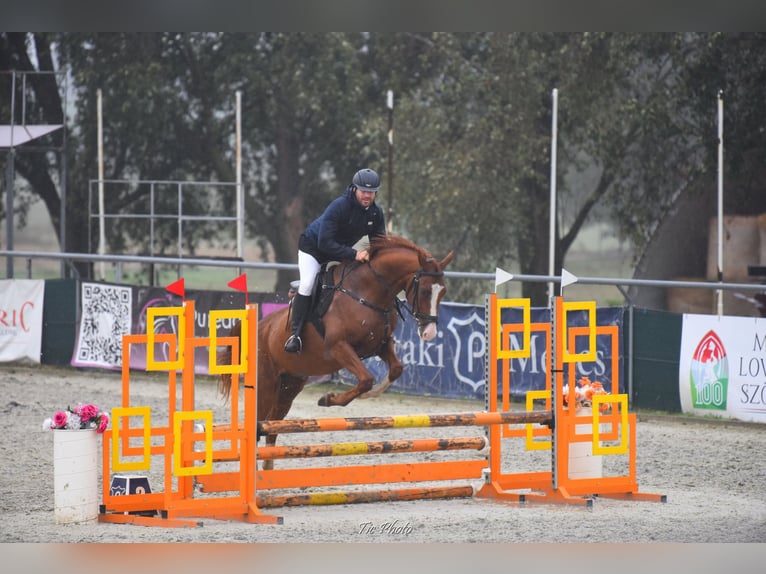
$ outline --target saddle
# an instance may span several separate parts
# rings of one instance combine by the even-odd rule
[[[322,265],[319,272],[316,277],[314,286],[312,292],[309,309],[306,320],[311,322],[315,327],[322,338],[325,334],[324,325],[322,319],[328,308],[333,298],[335,291],[335,285],[333,268],[337,266],[339,262],[329,262]],[[288,295],[291,300],[297,292],[298,288],[300,282],[296,280],[292,282]]]

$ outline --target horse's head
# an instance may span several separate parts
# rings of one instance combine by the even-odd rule
[[[416,272],[406,288],[406,294],[407,300],[411,307],[413,315],[418,323],[418,334],[425,341],[433,340],[437,333],[438,307],[447,290],[444,281],[444,269],[453,258],[454,252],[451,251],[442,261],[438,261],[426,253],[419,253],[419,259],[420,267]]]

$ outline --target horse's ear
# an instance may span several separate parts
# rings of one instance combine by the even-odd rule
[[[440,263],[440,269],[444,269],[451,261],[452,260],[454,255],[454,251],[450,251]]]

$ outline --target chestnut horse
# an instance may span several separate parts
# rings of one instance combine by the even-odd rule
[[[321,406],[344,406],[359,397],[377,396],[402,374],[403,367],[395,352],[393,334],[403,307],[416,319],[420,338],[428,342],[435,337],[438,307],[445,292],[444,269],[454,257],[452,251],[441,261],[436,260],[425,250],[406,239],[391,235],[373,238],[369,249],[370,261],[366,263],[351,261],[343,262],[332,268],[332,286],[325,284],[307,319],[302,331],[303,349],[298,355],[285,352],[284,345],[290,334],[289,308],[273,312],[258,322],[257,420],[280,420],[286,417],[296,396],[301,392],[310,376],[327,375],[344,368],[356,377],[358,384],[347,392],[326,394],[317,402]],[[374,378],[361,360],[378,355],[388,367],[387,379],[373,389]],[[230,375],[220,375],[219,390],[225,399],[230,395],[232,379]],[[231,364],[231,346],[219,352],[219,364]],[[276,435],[267,435],[266,444],[272,446],[276,443]],[[232,327],[231,336],[240,336],[240,323]],[[406,304],[396,298],[403,290],[406,296]],[[317,308],[327,308],[321,318],[317,318]],[[317,325],[325,331],[321,335]]]

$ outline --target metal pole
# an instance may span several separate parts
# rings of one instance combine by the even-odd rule
[[[7,184],[6,189],[6,246],[9,251],[13,251],[14,247],[13,242],[13,215],[15,167],[14,132],[15,99],[16,81],[16,72],[14,71],[11,76],[12,80],[11,91],[10,143],[8,158],[6,177]],[[9,254],[6,264],[7,269],[6,274],[7,279],[12,279],[14,276],[14,267],[13,256]]]
[[[66,217],[67,195],[67,159],[66,155],[67,145],[67,132],[66,119],[68,88],[68,82],[67,75],[63,74],[63,102],[62,127],[63,131],[62,136],[62,147],[60,152],[61,162],[60,172],[61,198],[60,216],[59,239],[61,251],[66,252],[68,248],[66,235],[67,221]],[[65,261],[61,261],[61,278],[66,278],[68,272]],[[91,206],[89,197],[88,208],[88,212],[90,212]],[[87,236],[90,237],[90,231]]]
[[[550,186],[550,214],[549,237],[549,276],[555,275],[555,252],[556,230],[556,161],[557,139],[557,113],[558,91],[555,87],[552,92],[552,128],[551,151]],[[548,282],[548,289],[549,299],[554,298],[554,282]]]
[[[393,162],[393,114],[394,96],[392,90],[388,90],[387,95],[388,121],[388,171],[387,182],[388,196],[387,223],[388,231],[392,232],[393,228],[392,224],[393,200],[394,185],[393,184],[393,170],[392,166]]]
[[[13,211],[14,195],[13,191],[14,187],[14,173],[15,151],[12,145],[12,138],[9,150],[6,177],[6,247],[9,251],[13,251],[14,247],[13,242]],[[14,263],[13,256],[9,255],[7,259],[6,268],[6,279],[13,279],[14,275]]]
[[[237,228],[237,255],[240,259],[244,259],[244,195],[242,185],[241,137],[241,91],[236,91],[236,141],[235,145],[236,169],[236,176]],[[238,269],[238,273],[241,273],[241,269]]]
[[[718,96],[718,201],[717,234],[718,282],[723,282],[723,249],[722,245],[723,241],[723,92],[719,89]],[[717,290],[717,312],[720,318],[723,313],[723,290]]]
[[[104,184],[103,147],[102,100],[102,92],[100,88],[97,91],[97,124],[98,172],[99,228],[99,255],[105,255],[105,227]],[[101,282],[105,280],[105,264],[102,260],[99,265]]]
[[[629,319],[628,342],[628,378],[627,382],[628,402],[628,407],[631,408],[633,404],[634,396],[633,388],[634,376],[634,323],[635,319],[634,306],[631,301],[628,308]]]

